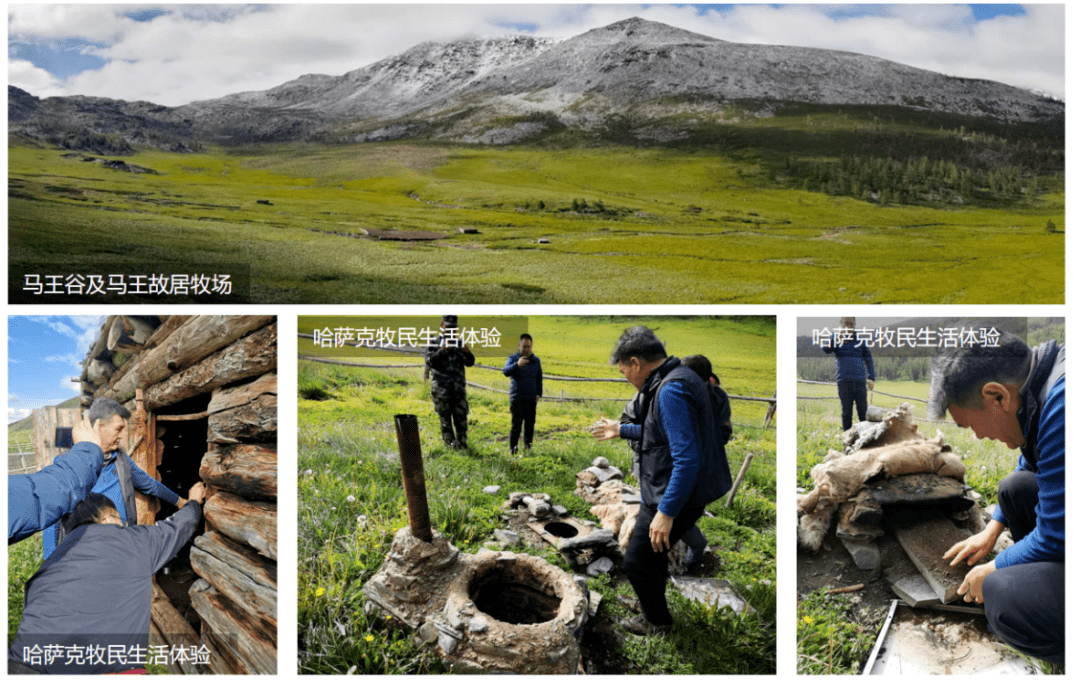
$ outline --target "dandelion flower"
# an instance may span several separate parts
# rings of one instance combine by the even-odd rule
[[[365,641],[369,642],[369,643],[374,641],[374,636],[370,634],[369,633],[366,637],[365,635]]]
[[[347,502],[352,503],[356,501],[356,497],[352,495],[348,495],[346,499]]]
[[[326,593],[326,589],[322,587],[320,587],[315,591],[315,595],[316,597],[320,597],[322,596]]]

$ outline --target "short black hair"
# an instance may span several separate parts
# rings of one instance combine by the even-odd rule
[[[1002,332],[995,347],[974,344],[970,346],[945,349],[934,357],[931,364],[930,389],[928,404],[930,419],[943,417],[949,405],[956,405],[962,408],[983,409],[982,388],[991,382],[1021,386],[1026,382],[1030,371],[1033,352],[1023,339],[1013,333]]]
[[[122,419],[126,420],[130,418],[131,412],[118,402],[112,399],[103,397],[94,400],[89,409],[87,415],[89,421],[93,426],[100,418],[103,422],[107,422],[114,416],[119,415]]]
[[[529,341],[533,341],[533,339],[530,334],[526,333],[524,333],[519,336],[519,342],[528,339]]]
[[[99,523],[109,510],[119,513],[117,508],[110,498],[102,494],[92,493],[76,504],[71,513],[64,519],[63,530],[69,533],[82,525]]]
[[[711,363],[708,358],[700,354],[688,356],[681,359],[681,364],[692,370],[707,383],[714,377]]]
[[[611,355],[609,363],[613,365],[624,363],[635,357],[646,363],[650,363],[667,358],[667,354],[664,345],[650,328],[640,325],[626,329],[620,337]]]

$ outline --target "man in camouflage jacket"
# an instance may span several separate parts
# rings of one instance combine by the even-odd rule
[[[435,411],[439,416],[443,439],[447,446],[467,449],[467,427],[468,405],[466,393],[465,368],[475,365],[475,357],[468,347],[461,342],[458,328],[457,316],[449,315],[442,318],[439,342],[429,347],[425,357],[425,363],[431,378],[431,393]]]

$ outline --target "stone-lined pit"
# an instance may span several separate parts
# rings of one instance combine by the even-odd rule
[[[536,573],[521,560],[510,562],[498,562],[494,567],[470,582],[469,595],[478,610],[497,620],[516,625],[528,625],[542,623],[556,619],[562,600],[552,591],[542,590],[536,583]]]

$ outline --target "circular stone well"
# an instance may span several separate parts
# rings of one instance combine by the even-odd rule
[[[531,572],[516,560],[512,562],[499,562],[482,576],[478,576],[470,582],[469,594],[477,609],[497,620],[512,624],[538,624],[556,619],[561,601],[554,590],[539,586],[531,578]]]
[[[460,660],[476,669],[522,673],[575,673],[580,655],[577,637],[588,616],[587,600],[571,575],[537,557],[510,553],[486,552],[470,557],[472,566],[450,587],[444,614],[452,627],[459,618],[463,641],[454,650],[452,659]]]

